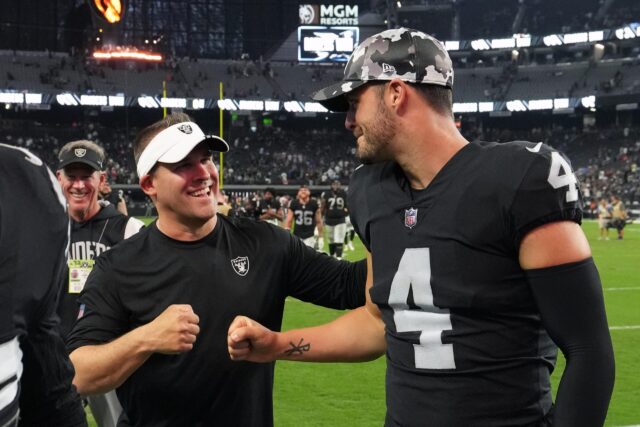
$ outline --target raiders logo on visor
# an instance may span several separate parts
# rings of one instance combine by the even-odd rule
[[[183,124],[179,126],[178,125],[178,130],[186,134],[191,134],[193,131],[192,127],[188,124]]]
[[[76,148],[74,151],[75,156],[80,158],[85,156],[87,151],[86,150],[85,148]]]

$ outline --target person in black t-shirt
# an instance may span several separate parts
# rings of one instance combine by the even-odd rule
[[[279,226],[284,219],[283,209],[279,201],[273,188],[265,188],[262,198],[258,200],[255,213],[257,219],[263,220]]]
[[[141,131],[133,145],[141,188],[153,201],[158,211],[158,220],[100,256],[79,299],[82,313],[68,339],[68,345],[76,371],[75,383],[82,394],[101,393],[115,388],[124,410],[120,425],[149,426],[269,426],[273,424],[272,407],[274,365],[236,364],[229,359],[226,344],[228,326],[238,312],[248,312],[272,328],[280,329],[286,296],[338,309],[353,308],[365,303],[366,263],[338,261],[312,249],[283,229],[266,222],[245,218],[230,218],[217,214],[218,173],[212,160],[212,152],[228,150],[227,142],[214,136],[206,136],[187,114],[175,113]]]
[[[65,209],[65,201],[55,177],[39,158],[24,149],[0,144],[0,426],[87,426],[79,395],[72,385],[73,369],[58,329],[55,301],[63,280],[65,253],[68,241],[68,219]]]
[[[71,222],[71,235],[67,265],[68,269],[67,280],[61,291],[58,306],[58,314],[61,320],[61,330],[63,337],[67,336],[78,316],[79,307],[77,300],[97,257],[122,240],[136,233],[144,225],[141,221],[122,214],[116,210],[116,205],[99,201],[99,190],[104,188],[106,177],[102,170],[105,163],[105,154],[103,148],[91,141],[80,140],[67,143],[60,149],[57,176],[68,204],[68,209]],[[88,400],[94,416],[100,427],[110,427],[115,425],[122,409],[114,393],[104,395],[90,396]]]
[[[105,201],[110,203],[115,207],[117,211],[124,215],[128,215],[128,211],[126,202],[123,190],[113,191],[109,182],[105,174],[105,179],[100,183],[99,192],[99,196],[101,201]]]
[[[341,187],[340,180],[334,180],[331,184],[331,190],[321,193],[322,206],[322,210],[324,217],[324,222],[328,240],[329,250],[329,254],[339,259],[342,259],[345,236],[347,231],[346,218],[349,213],[347,205],[347,194]]]
[[[306,185],[302,185],[299,189],[296,199],[291,201],[287,214],[285,228],[289,230],[293,227],[293,234],[302,239],[307,246],[321,250],[323,246],[322,237],[323,225],[321,211],[316,200],[310,197],[310,190]]]
[[[453,70],[449,56],[440,41],[419,31],[400,27],[371,36],[355,50],[346,67],[343,81],[313,95],[329,109],[347,112],[345,125],[356,137],[356,154],[364,164],[356,169],[348,186],[351,222],[368,251],[369,272],[374,276],[368,304],[323,327],[275,333],[241,315],[230,326],[228,344],[232,359],[266,362],[276,359],[309,360],[366,360],[386,354],[387,426],[544,426],[602,426],[614,384],[614,360],[599,276],[586,238],[580,226],[582,206],[578,182],[565,156],[545,144],[518,141],[504,144],[465,141],[454,124],[452,110]],[[553,405],[549,378],[557,355],[556,343],[568,361]],[[307,351],[287,352],[288,342],[300,343]]]

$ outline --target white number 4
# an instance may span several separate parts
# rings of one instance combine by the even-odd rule
[[[448,310],[436,307],[433,302],[433,294],[431,285],[430,248],[410,248],[405,250],[399,264],[398,269],[392,281],[389,299],[389,305],[394,309],[394,321],[397,332],[420,332],[419,344],[414,344],[415,366],[420,369],[456,369],[452,344],[442,344],[442,332],[446,330],[452,330],[451,318]],[[414,303],[421,309],[410,309],[407,301],[411,288],[413,292]]]
[[[573,202],[578,200],[578,195],[577,180],[568,162],[557,152],[551,152],[551,165],[548,178],[548,183],[555,189],[563,187],[568,187],[566,194],[566,202]],[[562,170],[563,174],[559,175]]]

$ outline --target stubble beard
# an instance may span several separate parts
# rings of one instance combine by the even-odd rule
[[[389,160],[389,157],[385,149],[396,133],[396,128],[395,124],[392,120],[390,113],[382,102],[378,100],[378,109],[376,117],[367,125],[363,129],[362,142],[357,142],[356,155],[361,162],[365,164],[370,164]]]

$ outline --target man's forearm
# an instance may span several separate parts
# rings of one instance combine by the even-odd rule
[[[75,369],[75,376],[73,382],[81,395],[90,395],[102,393],[112,390],[118,387],[150,357],[153,353],[146,344],[144,340],[144,327],[140,327],[109,343],[105,344],[84,346],[76,349],[69,355]]]
[[[290,360],[316,362],[352,362],[373,360],[383,354],[386,348],[384,337],[384,327],[381,320],[368,312],[366,307],[361,307],[350,312],[330,323],[320,326],[277,333],[270,331],[246,318],[236,318],[230,329],[230,354],[233,360],[245,360],[257,362],[269,362],[275,360]]]

